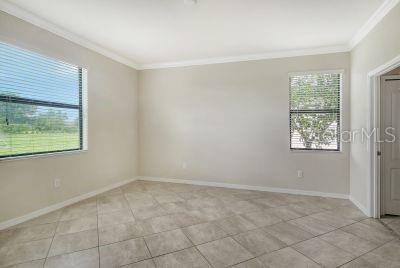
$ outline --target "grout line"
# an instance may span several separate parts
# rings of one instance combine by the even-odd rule
[[[209,222],[215,224],[215,221],[217,221],[222,220],[227,218],[241,215],[246,213],[243,213],[239,214],[233,214],[226,217],[219,218],[216,220],[209,221],[203,220],[200,222],[186,226],[181,226],[181,227],[170,230],[166,230],[161,232],[150,234],[148,234],[136,237],[131,237],[131,238],[103,245],[102,246],[113,244],[133,239],[142,238],[144,239],[147,236],[158,234],[169,231],[178,230],[176,229],[181,229],[184,234],[187,238],[193,245],[191,248],[193,247],[197,249],[197,246],[221,239],[223,238],[221,238],[196,245],[194,245],[194,244],[183,230],[185,228],[192,226]],[[305,217],[318,213],[335,210],[339,208],[344,206],[348,207],[352,207],[347,205],[340,205],[333,207],[335,208],[328,209],[324,208],[321,212],[318,212],[298,217],[299,218]],[[96,202],[97,212],[96,214],[97,220],[98,246],[97,247],[99,252],[100,245],[99,240],[99,225],[98,217],[99,213],[98,208],[98,198],[96,198]],[[57,225],[53,236],[52,241],[46,256],[45,261],[46,263],[48,256],[49,252],[51,248],[54,238],[56,235],[57,230],[58,226],[61,221],[60,219],[61,219],[62,214],[61,212],[60,217],[57,221]],[[280,206],[274,207],[272,208],[277,208],[287,206],[295,203],[291,202]],[[164,203],[160,203],[153,197],[152,197],[156,202],[159,206],[165,210],[163,206]],[[167,214],[162,216],[177,214],[182,212],[168,212]],[[126,192],[122,191],[122,188],[121,190],[123,197],[124,195],[125,201],[127,201],[126,196],[125,197]],[[258,229],[265,228],[269,226],[272,226],[273,224],[271,225],[264,226],[262,227],[258,227],[253,230]],[[207,191],[203,189],[198,189],[200,190],[193,190],[187,192],[202,191]],[[80,251],[86,250],[88,249],[81,249],[83,250],[72,251],[74,252],[64,253],[69,254]],[[255,198],[252,198],[248,199],[242,199],[250,202],[254,199],[257,199]],[[285,220],[280,218],[282,222],[287,222],[295,219]],[[144,240],[147,248],[151,257],[151,253],[145,240]],[[161,256],[173,253],[178,251],[173,251],[175,252],[170,252],[165,254],[159,255]],[[231,235],[227,234],[229,235],[224,237],[224,238],[229,237],[233,238],[234,235]],[[133,216],[133,209],[129,206],[128,206]],[[259,210],[263,211],[268,209],[270,208],[265,208]],[[336,229],[330,232],[343,228],[343,227],[338,228],[335,227]],[[187,201],[186,198],[184,202],[186,202],[193,199],[188,199]],[[99,253],[99,266],[100,264],[100,251]],[[210,197],[218,199],[217,197],[213,196]],[[356,221],[356,223],[361,221],[364,220],[363,218],[362,220]],[[140,221],[144,221],[149,219],[144,219],[146,220],[137,220]],[[38,225],[34,225],[32,226],[43,225],[41,224],[36,224]],[[34,240],[29,240],[31,241],[27,241],[25,242],[36,241]],[[207,258],[206,258],[200,253],[207,261],[208,262]],[[289,246],[287,247],[291,247],[291,246],[296,244],[296,243]],[[255,212],[258,210],[253,210],[255,211],[251,211],[251,212]],[[307,240],[302,240],[304,241],[298,242],[300,243],[305,241]],[[313,238],[318,237],[318,236],[314,236]],[[185,249],[180,249],[182,250],[177,250],[180,251]],[[134,217],[134,218],[136,222],[136,218]],[[247,232],[251,230],[247,230],[246,232]],[[65,254],[60,254],[60,255],[64,255]],[[43,224],[47,224],[49,223],[45,223]],[[26,226],[24,227],[28,227],[30,226]],[[37,240],[41,240],[43,239],[39,239]],[[270,253],[274,251],[269,252]],[[193,198],[196,199],[198,198]],[[150,217],[153,218],[155,217]]]
[[[61,210],[60,217],[58,220],[56,224],[56,228],[55,228],[51,243],[46,255],[44,264],[43,265],[46,263],[47,259],[53,243],[55,237],[57,233],[58,228],[60,223],[61,215],[62,217],[62,211],[64,210]]]

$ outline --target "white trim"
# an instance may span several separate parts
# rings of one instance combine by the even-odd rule
[[[385,0],[383,3],[373,14],[367,21],[357,32],[350,41],[348,46],[352,49],[365,38],[372,29],[400,2],[400,0]]]
[[[88,123],[89,123],[88,116],[88,70],[84,68],[82,68],[82,117],[82,142],[83,144],[82,149],[84,150],[88,150],[88,128],[89,130]]]
[[[8,228],[21,223],[35,218],[54,211],[73,204],[78,202],[92,197],[105,192],[124,185],[137,180],[136,176],[135,178],[115,183],[101,188],[75,197],[53,205],[31,212],[22,216],[5,221],[0,223],[0,230]]]
[[[346,194],[312,191],[298,190],[297,189],[281,188],[259,186],[255,186],[239,184],[233,184],[220,182],[204,181],[195,180],[187,179],[182,179],[166,178],[154,177],[140,176],[136,179],[140,180],[149,181],[165,182],[196,185],[219,187],[237,189],[250,190],[270,192],[282,193],[302,195],[313,196],[327,197],[344,199],[348,199],[350,197]]]
[[[349,195],[349,200],[358,208],[367,216],[369,217],[373,216],[369,213],[371,212],[365,207],[357,200],[354,197],[350,196]]]
[[[214,64],[225,63],[238,62],[259,60],[294,57],[336,53],[349,52],[350,48],[346,45],[340,46],[334,46],[324,47],[305,49],[295,50],[277,51],[268,53],[260,54],[243,55],[239,56],[210,58],[185,61],[169,62],[158,63],[150,64],[143,64],[138,66],[138,70],[156,69],[193,66]]]
[[[367,129],[370,134],[373,129],[380,129],[380,105],[379,101],[380,93],[380,76],[400,66],[400,54],[398,56],[368,73],[367,87],[369,91],[368,94]],[[375,218],[380,218],[380,169],[379,160],[377,154],[380,144],[371,139],[369,143],[367,143],[367,151],[369,152],[368,167],[368,176],[369,180],[367,192],[367,208],[368,214]]]
[[[281,51],[277,51],[261,54],[255,54],[225,57],[208,58],[184,61],[155,63],[149,64],[138,64],[129,59],[84,38],[66,30],[50,22],[43,19],[36,15],[21,8],[16,5],[5,0],[0,0],[0,10],[33,24],[80,45],[121,63],[138,70],[155,69],[178,67],[194,66],[223,63],[282,58],[315,55],[344,52],[348,52],[352,50],[400,1],[400,0],[386,0],[373,14],[368,20],[347,44],[343,45],[333,46],[294,50]]]
[[[316,70],[304,71],[290,72],[288,73],[289,77],[292,76],[308,75],[313,74],[339,74],[344,75],[345,71],[345,69],[335,69],[333,70],[329,69],[327,70]]]
[[[1,10],[11,15],[28,22],[34,25],[53,33],[66,39],[89,49],[118,62],[136,69],[138,69],[138,65],[131,60],[118,54],[115,52],[105,48],[84,38],[66,30],[48,21],[47,21],[32,13],[23,9],[20,7],[5,0],[0,0],[0,10]]]

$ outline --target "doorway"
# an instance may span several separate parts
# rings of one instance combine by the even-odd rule
[[[380,136],[380,141],[378,155],[379,159],[380,171],[380,216],[387,215],[395,215],[400,216],[400,67],[380,76]]]

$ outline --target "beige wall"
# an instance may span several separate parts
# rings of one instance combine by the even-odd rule
[[[394,58],[400,54],[400,4],[398,4],[368,35],[351,53],[351,129],[356,130],[367,127],[368,111],[368,101],[367,74],[371,71]],[[350,166],[350,195],[358,202],[367,209],[369,205],[369,194],[370,196],[369,183],[368,160],[369,156],[367,145],[358,140],[351,145]]]
[[[88,121],[89,133],[88,140],[89,148],[87,152],[29,159],[0,162],[0,222],[11,219],[117,182],[133,178],[138,175],[137,162],[138,158],[137,143],[137,71],[118,63],[39,28],[4,13],[0,11],[0,40],[8,42],[43,53],[43,54],[88,68],[88,98],[89,102],[88,111],[89,117]],[[58,190],[53,189],[53,178],[62,178],[62,186]]]
[[[201,180],[258,186],[277,187],[314,191],[349,194],[349,151],[348,144],[344,144],[343,153],[289,152],[288,72],[340,69],[345,69],[343,113],[343,127],[348,130],[349,122],[349,96],[348,77],[350,65],[348,53],[334,54],[221,64],[201,66],[139,71],[139,106],[140,174],[144,176]],[[304,178],[297,179],[297,169],[304,169]],[[186,169],[181,166],[185,161]]]

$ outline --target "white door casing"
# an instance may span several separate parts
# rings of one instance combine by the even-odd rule
[[[381,80],[381,123],[380,136],[382,141],[381,148],[382,152],[381,161],[381,214],[400,215],[400,76],[384,76]]]

